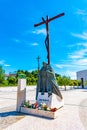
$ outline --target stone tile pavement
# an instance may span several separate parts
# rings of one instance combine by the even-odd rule
[[[81,89],[69,90],[65,92],[66,91],[61,91],[64,98],[64,103],[65,103],[64,107],[59,110],[59,113],[57,118],[53,120],[54,119],[50,119],[44,118],[28,115],[17,115],[19,113],[15,113],[16,97],[16,88],[12,89],[11,91],[11,88],[7,90],[0,89],[0,113],[2,113],[6,112],[6,110],[10,109],[9,112],[13,111],[13,116],[11,113],[12,118],[11,120],[9,114],[7,117],[5,114],[5,117],[3,116],[0,117],[0,130],[87,130],[87,89]],[[35,87],[31,87],[27,89],[27,99],[29,98],[34,99],[35,95]],[[8,122],[7,123],[5,121],[7,118]],[[10,120],[12,121],[10,124]],[[18,118],[16,117],[18,116]],[[15,122],[14,120],[15,118]],[[4,121],[5,123],[3,123]],[[3,124],[3,128],[2,126]]]

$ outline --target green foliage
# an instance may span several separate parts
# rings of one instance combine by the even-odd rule
[[[63,77],[60,76],[56,77],[56,78],[59,86],[63,86],[62,79],[62,78]]]
[[[10,76],[6,79],[8,80],[8,85],[12,85],[10,86],[15,85],[17,84],[17,78],[15,77]]]
[[[62,76],[59,74],[55,73],[56,78],[57,77]]]
[[[32,76],[31,78],[29,77],[27,77],[27,85],[36,85],[37,81],[37,78],[36,78]]]
[[[26,73],[22,70],[18,70],[16,73],[16,77],[17,79],[19,74],[24,74]]]
[[[66,90],[66,86],[80,86],[81,84],[81,80],[73,80],[69,78],[71,77],[63,76],[60,76],[56,77],[59,87],[60,86],[65,86],[65,90]],[[87,83],[87,82],[86,81],[86,83]]]
[[[81,84],[81,80],[73,80],[73,86],[80,86]]]
[[[27,71],[19,70],[16,72],[16,76],[8,76],[7,80],[6,78],[5,80],[5,72],[0,65],[0,86],[8,86],[8,85],[12,86],[17,85],[18,81],[18,75],[22,74],[20,75],[26,75],[27,85],[36,85],[37,83],[38,75],[38,71],[37,70],[30,72],[26,70]],[[81,84],[81,80],[71,80],[70,77],[64,76],[62,76],[56,73],[55,75],[56,77],[57,82],[59,86],[65,86],[65,90],[66,90],[66,86],[80,86]],[[86,83],[87,85],[87,80]]]
[[[65,87],[65,92],[66,90],[66,86],[69,85],[70,79],[70,77],[63,76],[62,79],[62,83]]]
[[[26,75],[24,74],[18,74],[18,78],[22,79],[26,79]]]
[[[87,85],[87,79],[84,84],[86,87]]]
[[[4,83],[3,82],[5,78],[5,72],[2,67],[1,65],[0,67],[0,83]]]
[[[32,71],[31,73],[36,79],[38,75],[38,71],[36,70],[34,71]]]
[[[18,70],[16,74],[16,77],[10,76],[7,78],[8,84],[8,85],[12,86],[17,84],[19,74],[20,75],[26,75],[27,85],[36,85],[37,81],[38,76],[37,78],[38,75],[38,71],[37,70],[30,72],[28,71]]]
[[[8,80],[4,80],[3,83],[4,86],[8,86],[9,82],[8,84]]]
[[[60,86],[65,86],[65,90],[66,90],[66,86],[69,85],[70,81],[70,77],[64,76],[59,76],[56,78],[59,85]]]
[[[31,77],[32,74],[30,72],[26,70],[25,73],[26,77]]]

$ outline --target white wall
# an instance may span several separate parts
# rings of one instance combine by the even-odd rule
[[[77,80],[81,80],[82,77],[85,82],[87,79],[87,70],[81,70],[83,71],[78,71],[77,74]]]

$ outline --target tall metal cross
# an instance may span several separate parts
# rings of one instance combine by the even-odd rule
[[[40,59],[39,55],[37,58],[38,64],[38,73],[40,69],[40,62],[39,64]]]
[[[48,20],[48,16],[46,17],[46,21],[42,16],[42,22],[38,23],[39,24],[34,24],[34,27],[41,26],[39,25],[45,24],[46,26],[46,31],[47,35],[45,40],[45,44],[47,52],[48,65],[49,63],[50,65],[50,47],[49,34],[49,28],[48,23],[53,20],[62,16],[64,16],[64,13],[60,13],[62,14],[59,14],[49,19]]]

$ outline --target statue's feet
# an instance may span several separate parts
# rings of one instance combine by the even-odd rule
[[[48,92],[48,97],[52,95],[52,92]]]
[[[44,92],[41,92],[41,95],[44,95]]]

